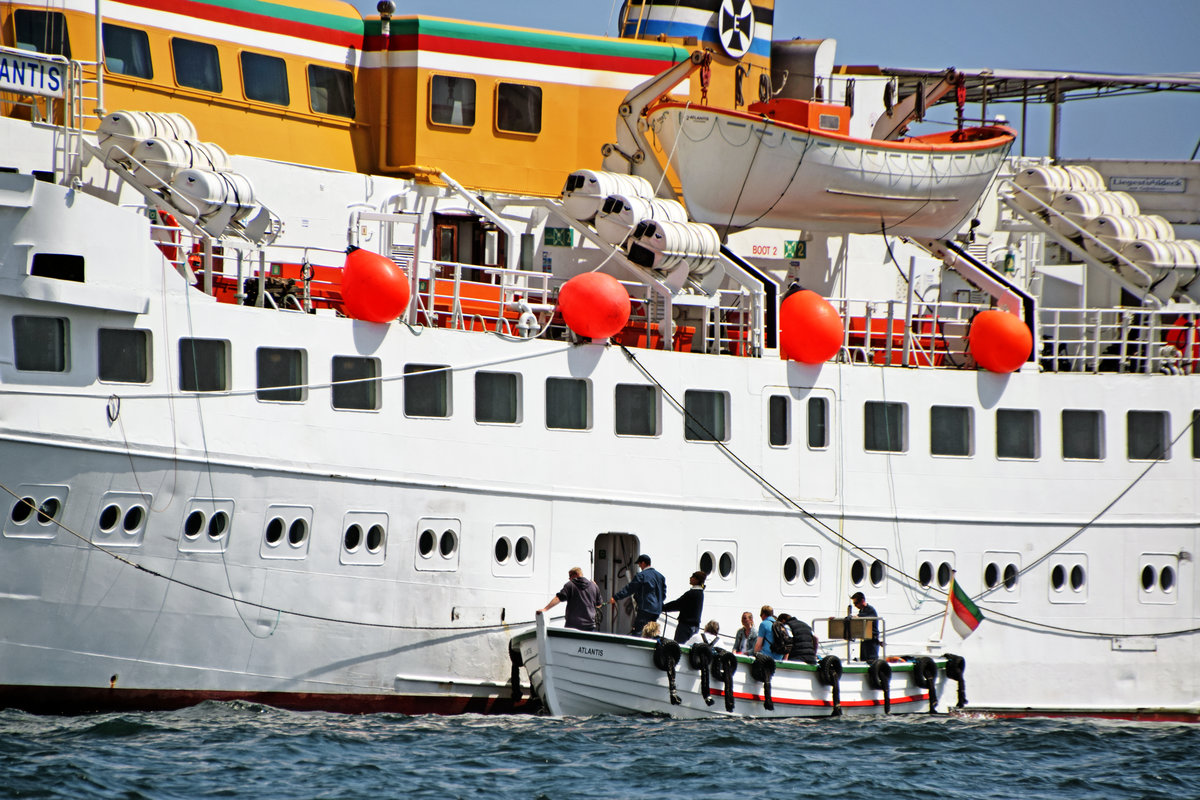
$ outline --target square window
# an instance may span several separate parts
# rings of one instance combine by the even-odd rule
[[[1091,410],[1062,410],[1062,458],[1069,459],[1099,460],[1104,457],[1103,422],[1103,412]]]
[[[15,365],[16,369],[21,371],[66,372],[68,367],[67,355],[68,351],[68,328],[66,319],[59,318],[17,315],[12,318]]]
[[[789,397],[782,395],[774,395],[769,398],[769,445],[776,447],[785,447],[790,444],[790,408]]]
[[[311,64],[308,69],[310,100],[312,111],[350,118],[355,116],[353,77],[349,70],[330,68]]]
[[[60,12],[23,9],[16,9],[13,13],[16,48],[53,55],[61,55],[70,60],[71,54],[65,16]]]
[[[471,127],[475,124],[476,104],[476,83],[473,79],[453,76],[433,75],[430,84],[430,119],[432,123],[437,124]]]
[[[548,428],[558,429],[585,430],[590,427],[590,395],[588,382],[584,379],[548,378],[546,382],[546,424]]]
[[[450,416],[450,378],[449,367],[445,365],[405,364],[404,394],[405,414],[409,416],[446,418]]]
[[[241,55],[243,86],[247,99],[284,106],[289,105],[290,99],[285,62],[282,58],[244,51]]]
[[[1035,459],[1039,457],[1038,412],[1033,410],[1001,409],[996,412],[996,450],[998,458]]]
[[[376,358],[349,356],[334,356],[332,360],[332,404],[334,408],[346,410],[378,410],[381,406],[380,360]]]
[[[477,372],[475,376],[475,418],[477,422],[490,423],[517,423],[520,418],[520,376],[515,373],[489,372]]]
[[[101,381],[132,383],[149,383],[150,348],[150,331],[135,329],[112,329],[100,328],[98,334],[98,374]]]
[[[813,449],[823,449],[829,446],[828,428],[828,400],[823,397],[810,397],[807,403],[808,446]]]
[[[176,82],[181,86],[216,93],[221,93],[223,86],[221,77],[218,51],[214,45],[175,37],[171,42]]]
[[[305,399],[306,381],[304,365],[305,351],[300,349],[280,348],[264,348],[257,349],[257,388],[256,395],[259,400],[283,402],[301,402]]]
[[[227,391],[229,386],[229,342],[225,340],[182,338],[179,344],[180,391],[215,392]]]
[[[497,86],[496,128],[501,131],[529,134],[538,134],[541,128],[542,89],[536,86],[500,82]]]
[[[1129,460],[1152,460],[1169,458],[1169,416],[1166,412],[1156,411],[1129,411],[1127,417],[1127,452]]]
[[[968,456],[973,455],[972,409],[967,407],[932,406],[930,410],[930,447],[932,455],[955,456]]]
[[[721,442],[728,441],[728,394],[724,392],[701,390],[686,390],[684,397],[685,417],[684,438],[689,441]]]
[[[153,74],[147,33],[143,30],[134,29],[116,25],[103,23],[102,36],[105,67],[109,72],[143,78],[152,78]]]
[[[906,448],[906,405],[898,403],[869,401],[864,404],[864,448],[869,451],[886,452],[904,452]]]
[[[653,385],[619,384],[615,388],[615,431],[618,435],[639,436],[659,436],[658,390]]]

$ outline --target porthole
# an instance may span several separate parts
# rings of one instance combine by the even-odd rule
[[[297,518],[290,525],[288,531],[288,542],[293,546],[299,546],[303,544],[308,534],[308,522],[303,518]]]
[[[522,536],[517,541],[515,547],[515,555],[517,563],[522,565],[528,562],[532,553],[532,542],[528,537]]]
[[[17,524],[22,524],[28,520],[37,506],[35,499],[31,497],[26,497],[17,501],[11,509],[10,516],[13,522]]]
[[[878,587],[883,583],[886,573],[884,562],[876,560],[872,562],[870,569],[870,578],[872,585]]]
[[[852,563],[850,572],[851,582],[856,586],[860,586],[864,580],[865,574],[865,567],[864,563],[861,559],[857,559]]]
[[[145,509],[140,505],[134,505],[128,509],[124,517],[122,525],[125,532],[130,533],[136,532],[143,522],[145,515]]]
[[[229,524],[229,517],[228,513],[222,510],[218,510],[213,515],[209,522],[208,529],[208,536],[214,540],[220,539],[224,535],[228,528]]]
[[[61,502],[58,498],[50,497],[45,500],[38,508],[37,519],[40,524],[47,525],[51,523],[58,514],[61,509]]]
[[[366,546],[369,553],[378,553],[383,545],[385,533],[383,525],[375,524],[368,528]]]
[[[943,588],[949,585],[953,575],[953,571],[949,563],[943,561],[938,568],[937,577],[939,586]]]
[[[1173,590],[1175,583],[1175,572],[1173,568],[1169,566],[1164,566],[1161,571],[1159,582],[1160,587],[1164,593],[1168,593]]]
[[[426,529],[419,535],[418,544],[419,554],[424,557],[430,556],[435,548],[437,540],[436,535],[432,530]]]
[[[1146,565],[1141,572],[1141,583],[1143,591],[1151,591],[1157,582],[1157,576],[1155,568],[1151,565]]]
[[[811,584],[815,583],[818,575],[818,564],[815,558],[810,557],[805,560],[803,571],[803,576],[806,583]]]
[[[999,581],[1000,570],[998,565],[994,562],[988,564],[985,569],[984,578],[984,583],[987,589],[995,588]]]
[[[1053,567],[1051,574],[1051,582],[1052,588],[1056,591],[1061,591],[1064,587],[1066,580],[1066,569],[1061,565],[1057,565]]]
[[[724,552],[720,558],[719,563],[719,569],[720,575],[724,578],[728,578],[732,573],[734,567],[734,563],[732,553],[728,552]]]
[[[704,552],[700,558],[699,563],[699,570],[709,574],[713,572],[715,565],[715,556],[710,552]]]
[[[1084,568],[1080,565],[1076,565],[1071,569],[1070,576],[1070,580],[1071,586],[1074,591],[1080,591],[1084,585],[1085,581],[1085,573]]]
[[[1011,590],[1015,588],[1019,577],[1019,570],[1015,564],[1010,563],[1005,567],[1003,580],[1006,589]]]
[[[440,540],[440,552],[442,556],[447,558],[453,555],[457,547],[457,537],[454,531],[448,529],[442,532]]]
[[[933,568],[931,562],[923,562],[920,566],[918,572],[918,578],[920,586],[928,586],[932,580],[933,574]]]
[[[359,548],[362,542],[363,536],[363,532],[361,526],[357,524],[351,524],[346,530],[344,534],[344,547],[347,552],[354,552]]]
[[[508,537],[501,537],[495,542],[494,553],[495,559],[497,563],[503,564],[507,562],[511,553],[511,545]]]
[[[267,525],[265,533],[265,540],[268,545],[276,545],[282,540],[284,531],[285,524],[282,518],[276,517],[271,519]]]
[[[798,561],[795,557],[788,557],[783,566],[783,577],[787,583],[793,583],[797,578],[799,566]]]
[[[199,510],[193,510],[185,520],[184,535],[191,540],[197,537],[205,525],[205,515],[203,511]]]
[[[112,531],[116,526],[119,520],[121,511],[120,507],[114,503],[105,507],[100,514],[98,524],[101,531],[106,532]]]

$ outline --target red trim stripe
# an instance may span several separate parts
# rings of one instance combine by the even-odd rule
[[[210,21],[279,34],[330,44],[361,49],[363,45],[363,36],[316,25],[288,20],[266,15],[226,8],[192,0],[122,0],[132,5],[170,13],[181,14]]]
[[[968,626],[972,631],[976,629],[980,623],[980,619],[964,604],[958,593],[956,583],[955,587],[956,591],[952,592],[950,598],[952,608],[956,616]]]
[[[506,61],[612,72],[653,75],[662,71],[667,63],[662,60],[638,58],[506,44],[424,34],[392,35],[390,52],[436,52],[454,55],[473,56]],[[367,36],[366,51],[382,51],[384,42],[382,36]]]

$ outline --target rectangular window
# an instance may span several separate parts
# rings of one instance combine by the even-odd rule
[[[808,446],[813,449],[823,449],[829,446],[828,422],[828,403],[825,397],[810,397],[807,403]]]
[[[243,88],[247,99],[283,106],[290,105],[290,96],[285,63],[283,59],[273,56],[250,52],[242,52],[241,57]]]
[[[180,391],[217,392],[227,391],[229,386],[229,374],[228,369],[230,343],[226,340],[182,338],[179,344]]]
[[[932,406],[930,410],[930,447],[932,455],[955,456],[968,456],[973,455],[972,409],[967,407]]]
[[[332,360],[332,404],[334,408],[346,410],[378,410],[381,406],[380,360],[376,358],[351,356],[334,356]]]
[[[686,390],[684,397],[685,417],[684,438],[689,441],[723,442],[728,440],[728,394],[724,392],[701,390]]]
[[[998,458],[1034,459],[1039,458],[1038,412],[1033,410],[1001,409],[996,412],[996,453]]]
[[[769,398],[769,445],[777,447],[785,447],[790,444],[790,405],[788,396],[774,395]]]
[[[500,82],[497,86],[496,101],[496,128],[501,131],[529,134],[538,134],[541,128],[542,89],[536,86]]]
[[[223,87],[220,70],[218,50],[214,45],[180,38],[173,38],[171,42],[176,82],[181,86],[220,94]]]
[[[470,127],[474,125],[476,112],[476,83],[474,79],[460,77],[433,75],[430,84],[430,122],[437,124]]]
[[[17,49],[29,50],[52,55],[61,55],[70,60],[71,54],[65,16],[60,12],[16,9],[13,14],[16,44]]]
[[[59,318],[17,315],[12,318],[14,359],[16,369],[21,371],[66,372],[68,368],[68,334],[67,319]]]
[[[548,378],[546,382],[546,424],[548,428],[559,429],[584,430],[590,428],[590,395],[588,382],[584,379]]]
[[[330,68],[311,64],[308,69],[310,100],[312,111],[350,118],[355,116],[353,77],[349,70]]]
[[[101,328],[98,332],[98,375],[100,381],[131,383],[149,383],[150,348],[150,331],[135,329],[111,329]]]
[[[906,448],[906,405],[899,403],[879,402],[871,401],[864,404],[864,448],[869,451],[886,452],[904,452]]]
[[[1099,460],[1104,459],[1103,412],[1090,410],[1062,410],[1062,458],[1069,459]]]
[[[659,436],[658,392],[655,386],[635,384],[618,384],[615,388],[615,431],[618,435],[639,436]]]
[[[1127,415],[1127,451],[1129,460],[1145,460],[1166,459],[1170,458],[1169,447],[1169,416],[1166,412],[1156,411],[1129,411]]]
[[[305,398],[305,351],[301,349],[261,347],[257,349],[257,388],[256,395],[259,400],[283,402],[302,402]]]
[[[404,396],[405,414],[409,416],[446,418],[450,416],[450,378],[449,367],[445,365],[405,364]]]
[[[515,373],[491,372],[475,372],[475,418],[477,422],[492,423],[517,423],[520,419],[520,376]]]
[[[1192,455],[1193,459],[1200,459],[1200,410],[1194,410],[1192,413],[1191,439],[1192,443]]]
[[[104,22],[102,30],[102,36],[105,66],[109,72],[143,78],[152,78],[153,74],[147,33],[143,30],[133,29]]]

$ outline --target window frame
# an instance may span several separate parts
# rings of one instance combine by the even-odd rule
[[[146,384],[152,382],[152,335],[150,330],[135,328],[116,328],[100,327],[97,332],[97,372],[98,380],[103,383]],[[141,379],[136,380],[105,376],[104,339],[108,336],[116,335],[121,336],[130,334],[141,334],[137,338],[140,342],[140,351],[133,354],[140,356]],[[129,361],[131,357],[127,354],[117,360],[122,362]],[[134,345],[134,350],[139,350],[139,345]],[[128,348],[128,342],[123,345]]]
[[[306,72],[310,108],[311,112],[353,120],[356,115],[356,108],[354,90],[355,83],[352,71],[318,64],[308,64]],[[318,88],[326,88],[326,108],[319,108],[315,100],[315,93]],[[314,80],[314,76],[323,72],[331,81],[318,87],[318,81]],[[335,104],[330,99],[335,96],[345,99],[337,101],[345,106],[339,110],[331,110]],[[331,83],[336,92],[329,92]]]
[[[382,381],[381,361],[378,357],[338,354],[334,354],[330,360],[331,377],[330,396],[331,408],[340,411],[378,412],[382,407]],[[350,378],[347,374],[339,375],[347,363],[371,365],[370,375],[358,375]],[[357,405],[346,403],[346,392],[363,392],[367,392],[370,405]],[[341,394],[342,404],[338,403]]]
[[[521,423],[523,415],[522,378],[521,373],[491,370],[479,370],[475,372],[474,383],[474,418],[476,423],[491,425],[517,425]],[[510,384],[511,390],[505,392],[511,401],[511,414],[507,414],[502,418],[490,418],[484,419],[480,417],[481,379],[487,380],[506,378],[506,383]],[[490,391],[487,396],[492,396]]]
[[[614,433],[618,436],[640,438],[653,438],[661,436],[662,429],[661,418],[661,395],[658,387],[651,384],[617,383],[614,387]],[[643,402],[639,399],[635,401],[630,395],[632,390],[638,390],[643,396],[648,392],[651,399],[651,406],[649,410],[649,419],[652,431],[648,433],[621,429],[622,422],[634,418],[631,414],[627,413],[629,403],[636,405]],[[647,420],[643,415],[642,420]]]
[[[1167,461],[1171,460],[1171,416],[1169,411],[1141,409],[1131,409],[1126,412],[1126,458],[1130,461],[1154,461],[1158,460]],[[1157,416],[1159,420],[1158,432],[1161,437],[1161,445],[1162,451],[1160,455],[1133,455],[1135,415],[1141,415],[1146,417]]]
[[[949,458],[969,458],[975,455],[974,442],[975,436],[974,409],[970,406],[938,405],[930,405],[930,456]],[[939,412],[962,412],[965,419],[965,452],[951,452],[947,450],[938,450],[936,434],[939,429],[939,425],[935,418]],[[955,420],[951,422],[957,429],[957,425],[964,420]]]
[[[474,127],[478,116],[478,99],[477,82],[474,77],[467,76],[440,74],[431,74],[428,89],[428,116],[429,124],[444,127],[463,130],[468,130]],[[469,121],[466,121],[466,113],[469,106],[463,105],[464,121],[459,123],[447,120],[441,120],[436,117],[436,110],[439,106],[448,105],[452,108],[454,88],[449,88],[446,92],[447,103],[441,104],[434,104],[440,90],[434,87],[442,81],[465,81],[470,85],[469,112]],[[454,114],[451,110],[451,119]]]
[[[542,86],[536,84],[520,83],[513,81],[497,81],[494,93],[494,105],[493,126],[497,133],[533,138],[539,136],[543,129],[543,91]],[[513,107],[514,100],[505,96],[506,88],[526,90],[532,90],[530,94],[536,93],[536,107],[533,111],[536,115],[536,128],[527,130],[518,128],[502,126],[502,117],[511,114],[518,114],[518,112],[505,110]],[[526,96],[521,100],[528,100]],[[524,108],[519,113],[523,114]],[[511,120],[505,119],[506,123]]]
[[[415,363],[406,363],[403,369],[404,379],[403,383],[404,411],[406,417],[425,419],[449,419],[453,412],[452,398],[453,394],[453,384],[450,366],[443,364]],[[423,388],[428,390],[438,387],[440,396],[440,406],[432,409],[437,413],[417,413],[427,408],[418,404],[428,402],[427,398],[414,394]]]
[[[1079,461],[1104,461],[1106,454],[1105,417],[1103,410],[1089,409],[1062,409],[1060,416],[1061,453],[1064,460]],[[1095,434],[1095,455],[1068,454],[1068,414],[1081,419],[1087,417],[1093,421],[1089,431]]]
[[[730,393],[722,390],[698,389],[687,389],[684,393],[683,437],[685,441],[706,444],[725,443],[731,441],[731,410]],[[696,411],[719,411],[721,418],[718,424],[720,431],[710,431],[707,424],[716,418],[715,413],[711,419],[696,419],[702,415]],[[697,409],[694,404],[703,398],[720,399],[720,409]],[[716,438],[708,438],[707,433],[713,433]]]
[[[291,107],[290,83],[287,61],[281,57],[250,50],[241,50],[238,55],[242,94],[246,100],[284,108]],[[256,91],[261,87],[266,86],[266,82],[260,82],[260,78],[264,77],[261,70],[269,64],[278,64],[282,70],[282,101],[264,91],[257,96],[251,93],[252,85]]]
[[[306,402],[308,393],[307,380],[307,351],[303,348],[259,346],[255,350],[256,378],[256,387],[255,396],[261,402],[288,403],[293,404]],[[264,357],[276,352],[289,359],[284,368],[289,374],[287,378],[288,383],[264,383]],[[287,355],[294,354],[294,360]]]
[[[106,73],[131,78],[150,80],[154,77],[153,61],[147,33],[145,30],[117,24],[105,21],[102,25],[102,45],[104,56],[104,68]],[[143,59],[147,70],[145,74],[121,70],[115,70],[109,65],[110,49],[108,35],[110,31],[117,33],[129,35],[127,41],[130,45],[130,51],[137,57],[130,60],[134,63],[138,63],[139,59]]]
[[[170,40],[173,79],[177,86],[193,90],[219,94],[223,92],[223,79],[219,49],[213,44],[174,35]],[[212,76],[216,82],[216,86],[198,85],[199,81],[192,83],[185,83],[181,78],[180,66],[185,63],[189,63],[193,57],[202,53],[212,56],[211,63],[206,63],[202,71],[206,73],[211,66]],[[188,48],[194,48],[191,53],[180,52]]]
[[[547,429],[561,431],[590,431],[593,426],[593,409],[591,381],[585,378],[579,378],[556,376],[551,376],[546,378],[544,389],[545,395],[545,424]],[[584,404],[582,425],[576,425],[564,426],[551,424],[551,410],[553,406],[551,396],[551,385],[564,387],[571,385],[576,385],[582,388]]]
[[[878,453],[907,453],[909,448],[909,435],[908,404],[894,401],[864,401],[863,410],[863,446],[865,452]],[[878,409],[885,415],[885,427],[884,431],[887,447],[872,447],[879,441],[875,428],[875,421],[872,414],[872,409]],[[898,411],[899,415],[898,426],[899,440],[893,448],[891,420],[886,418],[893,411]]]
[[[178,341],[178,350],[179,360],[178,365],[179,387],[181,392],[190,392],[199,394],[210,393],[222,393],[230,391],[231,344],[229,340],[200,337],[181,337]],[[197,342],[202,342],[217,346],[221,354],[220,375],[221,379],[219,388],[188,388],[184,383],[185,375],[190,374],[198,386],[200,374],[195,368],[195,356],[197,352],[195,346]],[[192,360],[193,368],[191,372],[185,371],[185,361]],[[186,350],[185,343],[192,343]]]
[[[998,408],[995,415],[995,450],[996,458],[1002,460],[1035,461],[1041,459],[1041,446],[1042,440],[1040,422],[1040,410],[1034,409]],[[1032,454],[1028,455],[1006,454],[1001,454],[1001,430],[1003,426],[1002,419],[1016,419],[1015,414],[1028,414],[1032,424],[1030,430],[1032,437]]]
[[[28,314],[13,314],[11,324],[13,351],[13,366],[17,371],[50,374],[64,374],[71,371],[71,327],[69,318],[44,315]],[[54,365],[50,368],[42,368],[38,366],[29,366],[31,357],[37,362],[45,353],[31,356],[28,345],[34,341],[46,344],[48,353],[50,347],[57,343],[57,353],[53,360]],[[31,327],[42,323],[54,323],[54,331],[44,327],[40,330],[35,330]],[[19,328],[30,326],[29,330],[20,332]],[[22,367],[22,360],[27,365]]]

